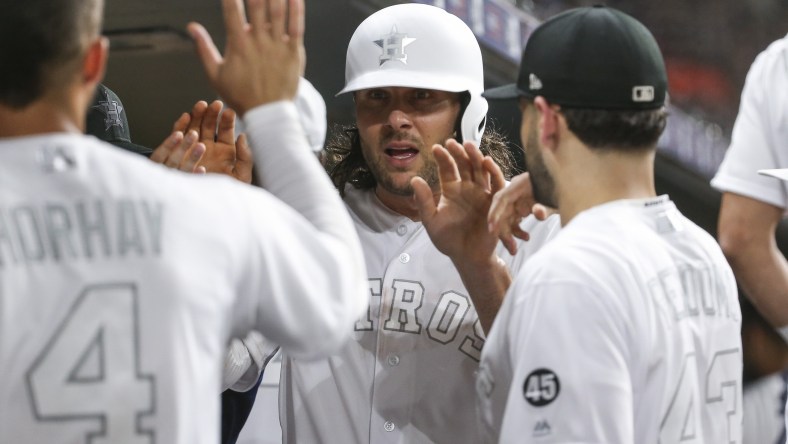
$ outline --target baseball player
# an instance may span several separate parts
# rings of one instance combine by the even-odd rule
[[[117,95],[104,84],[98,84],[93,101],[88,108],[86,120],[86,133],[128,151],[148,157],[152,154],[153,149],[136,144],[131,141],[130,129],[127,118],[125,108]]]
[[[223,177],[187,175],[174,172],[82,134],[87,107],[104,72],[108,41],[100,36],[102,9],[101,0],[32,0],[24,3],[4,2],[0,23],[0,58],[15,61],[13,69],[0,70],[0,370],[0,443],[208,443],[217,441],[222,360],[230,337],[242,337],[253,327],[294,356],[305,359],[324,356],[342,345],[352,324],[366,308],[365,270],[353,224],[310,150],[291,100],[297,88],[303,30],[303,3],[299,0],[289,0],[286,20],[284,0],[252,1],[245,12],[241,0],[223,0],[227,39],[226,56],[220,55],[202,25],[189,25],[212,85],[246,121],[252,148],[260,161],[263,191]],[[174,137],[191,146],[197,134]]]
[[[723,193],[719,224],[720,242],[747,296],[753,300],[756,306],[776,328],[782,328],[781,334],[788,340],[788,307],[785,296],[788,292],[788,264],[774,241],[776,228],[788,207],[788,186],[779,180],[757,174],[757,170],[788,168],[788,104],[785,99],[788,95],[788,36],[774,42],[756,58],[749,70],[741,98],[741,105],[733,130],[731,144],[723,162],[710,184]]]
[[[330,359],[308,362],[286,354],[283,360],[280,385],[280,414],[284,441],[310,443],[475,443],[474,378],[488,329],[510,280],[508,268],[518,269],[529,254],[539,247],[559,224],[555,219],[539,225],[533,217],[524,222],[532,238],[515,257],[509,255],[487,231],[486,210],[480,211],[482,226],[467,225],[463,236],[485,240],[484,247],[468,251],[469,239],[456,238],[440,244],[456,249],[439,249],[431,240],[419,218],[409,180],[420,175],[438,192],[437,167],[429,147],[452,137],[481,144],[482,151],[501,159],[507,148],[484,132],[487,103],[480,95],[483,89],[482,53],[472,32],[460,19],[436,7],[406,3],[383,9],[369,16],[355,31],[347,50],[345,93],[353,93],[358,123],[345,140],[330,142],[327,148],[328,171],[341,192],[362,241],[368,272],[370,310],[356,321],[352,340]],[[455,267],[455,257],[467,255],[472,266],[458,271]]]
[[[522,112],[521,134],[536,200],[559,209],[563,229],[516,275],[484,347],[476,387],[483,442],[524,443],[741,443],[741,398],[742,368],[739,331],[741,317],[734,276],[714,239],[680,213],[667,195],[656,196],[653,178],[655,146],[666,122],[665,99],[668,80],[659,48],[650,32],[633,18],[612,8],[600,6],[569,10],[543,23],[530,37],[524,50],[517,83],[484,92],[488,99],[519,99]],[[497,206],[504,198],[490,208],[494,226],[501,212]]]
[[[788,98],[788,34],[768,46],[755,60],[749,70],[741,97],[740,107],[732,133],[731,144],[721,165],[711,184],[723,194],[718,225],[719,241],[745,294],[755,304],[759,311],[788,343],[788,262],[775,242],[775,235],[788,207],[788,184],[777,179],[756,174],[759,169],[775,169],[779,178],[781,168],[788,167]],[[785,435],[780,441],[785,442]]]
[[[259,332],[252,330],[243,339],[232,338],[225,356],[222,377],[222,443],[234,443],[247,418],[256,393],[252,388],[260,377],[263,367],[278,349],[276,345],[265,339]],[[206,157],[221,158],[219,164],[223,171],[242,181],[252,182],[251,150],[243,137],[235,138],[235,113],[228,109],[226,113],[221,113],[221,106],[217,112],[204,101],[198,101],[191,113],[185,113],[177,120],[178,131],[186,132],[192,128],[200,132],[200,141],[206,149],[196,165],[185,155],[182,164],[200,170],[216,165],[217,161],[205,161]],[[93,102],[89,107],[86,119],[86,134],[94,136],[130,152],[150,157],[154,150],[132,143],[125,108],[117,95],[105,85],[98,84]],[[301,117],[299,97],[303,88],[300,83],[295,102]],[[208,126],[212,125],[203,138],[202,126],[203,122]],[[175,148],[165,141],[162,149]]]

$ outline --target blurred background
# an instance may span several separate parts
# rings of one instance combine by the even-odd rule
[[[663,51],[669,75],[671,114],[666,132],[660,143],[658,182],[661,191],[670,193],[688,215],[714,234],[719,196],[708,187],[708,181],[722,160],[738,108],[739,97],[749,65],[762,49],[788,32],[788,0],[611,0],[602,3],[621,9],[639,19],[653,32]],[[219,0],[106,0],[105,32],[111,39],[111,54],[106,84],[119,95],[126,109],[134,142],[154,148],[166,137],[175,119],[198,100],[214,98],[184,29],[189,20],[200,21],[211,32],[220,48],[223,44],[220,4]],[[417,0],[449,10],[467,22],[478,37],[483,50],[487,86],[495,86],[514,81],[523,44],[532,30],[542,20],[569,8],[596,4],[600,1],[564,0]],[[343,87],[346,44],[358,23],[375,10],[401,1],[379,0],[307,0],[307,77],[327,99],[329,124],[353,122],[352,103],[349,97],[333,97]],[[496,103],[490,111],[494,124],[510,136],[513,150],[517,151],[519,119],[515,105]]]

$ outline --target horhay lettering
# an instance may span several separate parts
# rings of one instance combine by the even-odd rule
[[[122,200],[61,203],[48,203],[41,205],[20,205],[0,208],[0,269],[16,265],[63,261],[156,256],[161,255],[161,232],[164,206],[159,202]]]

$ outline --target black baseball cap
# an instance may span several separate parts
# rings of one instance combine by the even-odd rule
[[[646,27],[634,18],[613,8],[601,6],[571,9],[544,22],[530,35],[523,53],[517,83],[487,90],[482,95],[489,99],[506,99],[542,96],[549,102],[569,108],[620,110],[643,110],[659,108],[665,104],[667,89],[667,75],[663,58],[654,37]]]
[[[100,83],[97,88],[94,100],[88,110],[86,121],[86,134],[92,135],[100,139],[124,149],[148,157],[152,154],[153,150],[149,148],[131,142],[130,132],[125,110],[118,96],[112,90]]]

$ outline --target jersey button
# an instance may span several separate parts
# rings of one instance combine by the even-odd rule
[[[390,356],[389,354],[387,361],[390,366],[396,366],[399,364],[400,360],[400,359],[397,355],[391,354]]]
[[[397,229],[397,234],[401,236],[405,236],[403,235],[407,234],[407,226],[403,224],[404,225],[399,225]]]
[[[399,261],[404,264],[408,263],[410,260],[410,255],[406,253],[402,253],[399,257]]]
[[[388,432],[392,432],[395,428],[395,427],[394,423],[390,421],[386,421],[384,424],[384,429]]]

